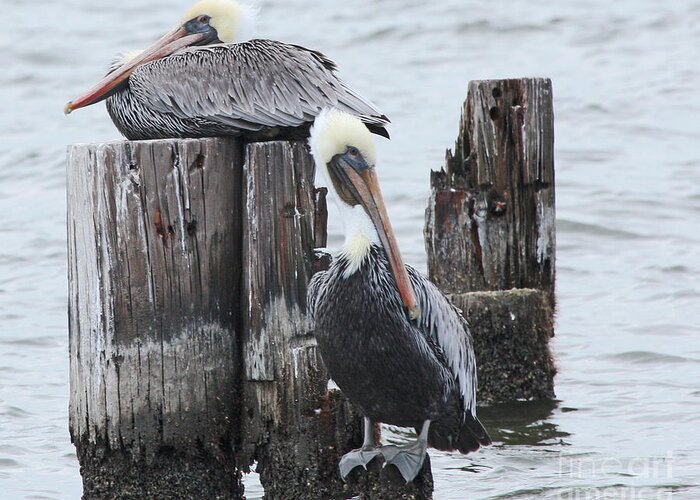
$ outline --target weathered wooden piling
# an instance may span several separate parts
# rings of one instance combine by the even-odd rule
[[[319,357],[306,313],[306,287],[313,270],[324,265],[314,256],[314,243],[324,244],[325,225],[322,193],[313,190],[314,165],[303,142],[242,143],[232,138],[133,142],[71,146],[68,156],[68,225],[69,233],[71,433],[81,464],[85,498],[241,498],[241,475],[255,460],[267,499],[345,498],[355,494],[363,498],[429,498],[433,487],[428,464],[416,485],[405,485],[396,472],[375,470],[346,484],[340,481],[337,465],[342,454],[362,444],[361,417],[338,390],[328,390],[328,376]]]
[[[432,193],[426,213],[425,234],[429,277],[467,314],[474,339],[478,368],[480,401],[504,401],[521,398],[546,398],[554,396],[553,379],[556,371],[549,347],[549,339],[553,334],[555,266],[555,220],[552,87],[550,79],[533,79],[470,81],[454,153],[447,151],[445,169],[431,173]]]
[[[159,498],[167,491],[173,498],[234,497],[242,493],[235,451],[239,440],[239,352],[241,276],[240,260],[242,247],[240,210],[243,204],[241,178],[242,149],[235,140],[201,140],[134,142],[71,146],[68,152],[69,344],[70,348],[70,431],[81,465],[85,498]]]
[[[328,498],[344,489],[337,473],[338,447],[350,442],[359,430],[355,423],[357,417],[349,408],[343,407],[340,415],[328,399],[327,390],[328,377],[322,365],[306,310],[306,286],[312,274],[315,220],[314,207],[314,164],[303,143],[267,142],[247,147],[243,175],[246,180],[243,220],[243,289],[248,291],[242,298],[244,316],[242,342],[244,373],[243,403],[246,409],[242,420],[244,434],[241,463],[258,462],[257,470],[268,498]],[[349,419],[336,431],[337,417]]]

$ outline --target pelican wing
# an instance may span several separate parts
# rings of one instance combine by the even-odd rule
[[[319,271],[313,275],[307,288],[307,312],[313,321],[315,317],[316,304],[318,297],[326,283],[328,275],[328,271]]]
[[[335,73],[335,64],[320,53],[297,46],[269,40],[252,40],[241,44],[219,45],[188,49],[167,57],[138,67],[129,78],[130,88],[150,107],[160,112],[173,114],[178,117],[198,120],[253,131],[275,127],[297,127],[311,122],[324,107],[332,106],[361,118],[366,124],[384,127],[389,121],[371,103],[345,84]]]
[[[410,266],[406,266],[411,281],[413,285],[420,311],[420,315],[417,321],[419,327],[425,335],[433,339],[441,349],[454,376],[464,403],[464,409],[470,412],[472,417],[476,418],[476,395],[477,381],[476,364],[471,337],[467,323],[461,313],[435,285]]]

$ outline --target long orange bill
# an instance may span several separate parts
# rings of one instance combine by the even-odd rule
[[[420,309],[417,304],[416,296],[398,247],[392,227],[390,223],[374,168],[370,167],[362,170],[360,174],[352,168],[345,168],[345,173],[359,195],[360,201],[371,219],[388,256],[393,274],[400,294],[409,314],[410,320],[415,320],[420,314]]]
[[[66,115],[76,109],[96,103],[109,96],[111,91],[123,83],[137,66],[169,55],[185,47],[195,44],[203,38],[204,34],[188,34],[184,27],[179,27],[166,34],[151,47],[130,61],[109,74],[89,90],[72,101],[68,102],[63,109]]]

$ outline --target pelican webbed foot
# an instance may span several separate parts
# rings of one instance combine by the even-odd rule
[[[376,457],[382,455],[380,448],[374,447],[364,447],[345,453],[339,463],[339,468],[341,477],[344,481],[349,473],[356,467],[361,466],[366,470],[369,463]]]
[[[381,449],[377,447],[374,438],[374,424],[368,417],[364,417],[364,439],[362,447],[351,451],[343,455],[339,463],[339,468],[341,476],[344,482],[350,472],[356,467],[361,466],[366,470],[369,463],[377,456],[381,455]]]
[[[430,421],[426,420],[419,436],[414,442],[401,446],[386,445],[381,448],[381,452],[385,460],[384,466],[393,465],[397,468],[407,483],[413,480],[421,471],[426,456],[428,432]]]

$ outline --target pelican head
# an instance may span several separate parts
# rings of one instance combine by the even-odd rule
[[[239,36],[248,14],[249,10],[239,4],[234,0],[200,0],[189,9],[182,17],[182,26],[186,28],[189,33],[203,33],[208,42],[199,44],[216,43],[233,43],[239,40]]]
[[[255,14],[254,10],[233,0],[200,0],[185,13],[179,26],[165,35],[153,45],[136,56],[129,59],[123,59],[124,63],[109,74],[92,88],[66,105],[64,109],[66,115],[74,110],[99,102],[122,89],[126,84],[129,76],[137,66],[171,55],[184,47],[208,45],[219,43],[232,43],[242,39]]]
[[[358,117],[334,109],[326,109],[322,111],[316,119],[312,128],[309,141],[311,150],[318,169],[322,171],[335,192],[342,213],[356,218],[359,208],[364,219],[368,218],[377,237],[386,252],[399,292],[412,320],[417,318],[419,314],[415,293],[404,264],[387,213],[375,171],[376,156],[374,143],[370,132]],[[358,261],[364,259],[369,248],[368,241],[362,234],[362,223],[359,223],[359,234],[353,235],[349,233],[346,248],[351,252],[359,255]]]

